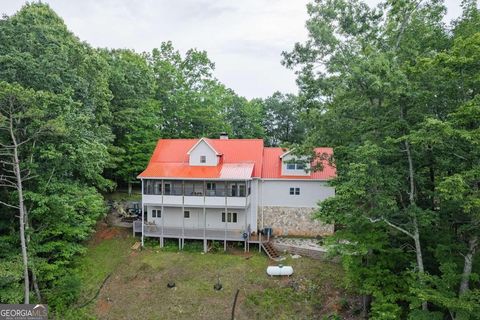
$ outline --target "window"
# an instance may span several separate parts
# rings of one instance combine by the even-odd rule
[[[184,218],[190,218],[190,211],[184,211]]]
[[[228,196],[231,197],[245,197],[246,195],[246,187],[245,183],[237,182],[230,182],[232,183],[228,183]]]
[[[206,163],[206,156],[205,155],[201,155],[200,158],[200,163]]]
[[[237,223],[237,213],[235,212],[228,212],[227,217],[227,222],[232,223]],[[222,212],[222,222],[225,222],[225,212]]]
[[[207,196],[215,196],[216,192],[216,183],[212,182],[207,182],[206,185],[207,192],[206,193]]]
[[[300,188],[290,188],[290,192],[289,190],[290,195],[300,195]]]
[[[233,182],[230,186],[230,196],[234,197],[237,196],[237,185],[234,183]]]
[[[161,210],[159,209],[152,209],[152,218],[161,218]]]
[[[306,164],[302,162],[297,162],[299,163],[287,163],[287,170],[305,170],[306,166]]]
[[[170,195],[171,193],[171,184],[169,183],[165,183],[164,186],[164,194],[166,195]]]
[[[246,195],[245,184],[240,184],[239,187],[239,196],[241,197],[245,197]]]
[[[208,182],[206,183],[207,189],[208,190],[215,190],[216,188],[216,184],[213,182]]]

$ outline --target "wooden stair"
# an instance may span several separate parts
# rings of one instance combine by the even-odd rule
[[[261,245],[264,250],[270,259],[277,261],[281,258],[280,256],[270,241],[266,242],[262,242],[262,244]]]

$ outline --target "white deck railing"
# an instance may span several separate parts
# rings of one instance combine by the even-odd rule
[[[144,229],[144,236],[149,237],[181,238],[190,239],[224,240],[233,241],[244,241],[245,239],[243,235],[245,231],[243,230],[236,230],[193,228],[164,227],[157,225],[145,224]],[[142,221],[133,221],[133,228],[134,232],[142,233]]]

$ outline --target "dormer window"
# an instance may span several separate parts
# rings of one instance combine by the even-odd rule
[[[205,138],[200,138],[197,143],[193,145],[187,153],[189,157],[189,166],[217,166],[221,155],[218,151],[213,148],[213,142]]]
[[[305,168],[305,163],[287,163],[287,170],[304,170]]]

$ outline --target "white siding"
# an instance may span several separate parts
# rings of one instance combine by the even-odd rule
[[[184,211],[190,211],[190,218],[184,218],[184,213],[182,212],[182,208],[176,207],[163,207],[162,218],[152,218],[151,213],[152,209],[161,209],[161,207],[153,206],[148,206],[148,214],[147,219],[150,223],[154,221],[157,226],[162,226],[162,222],[164,227],[171,227],[182,228],[183,224],[187,228],[202,229],[204,226],[203,208],[193,208],[185,207]],[[206,208],[206,217],[207,229],[216,229],[225,230],[225,222],[222,222],[222,212],[225,212],[225,209],[215,208]],[[237,222],[227,222],[227,230],[246,230],[245,223],[245,211],[240,209],[228,209],[229,212],[237,212]]]
[[[265,180],[261,182],[261,190],[260,195],[262,198],[260,202],[261,206],[299,207],[316,207],[318,202],[335,195],[335,188],[328,186],[325,182],[317,181],[282,180]],[[290,195],[290,188],[300,188],[300,195]]]
[[[218,158],[216,154],[212,149],[206,142],[202,140],[190,153],[189,158],[189,164],[192,166],[216,166],[218,163]],[[205,155],[206,159],[206,163],[201,163],[200,161],[200,157]]]
[[[251,181],[251,186],[250,205],[248,209],[249,211],[249,215],[247,221],[247,225],[250,224],[251,230],[251,231],[255,231],[258,229],[257,222],[257,214],[259,203],[259,179],[255,179]]]

